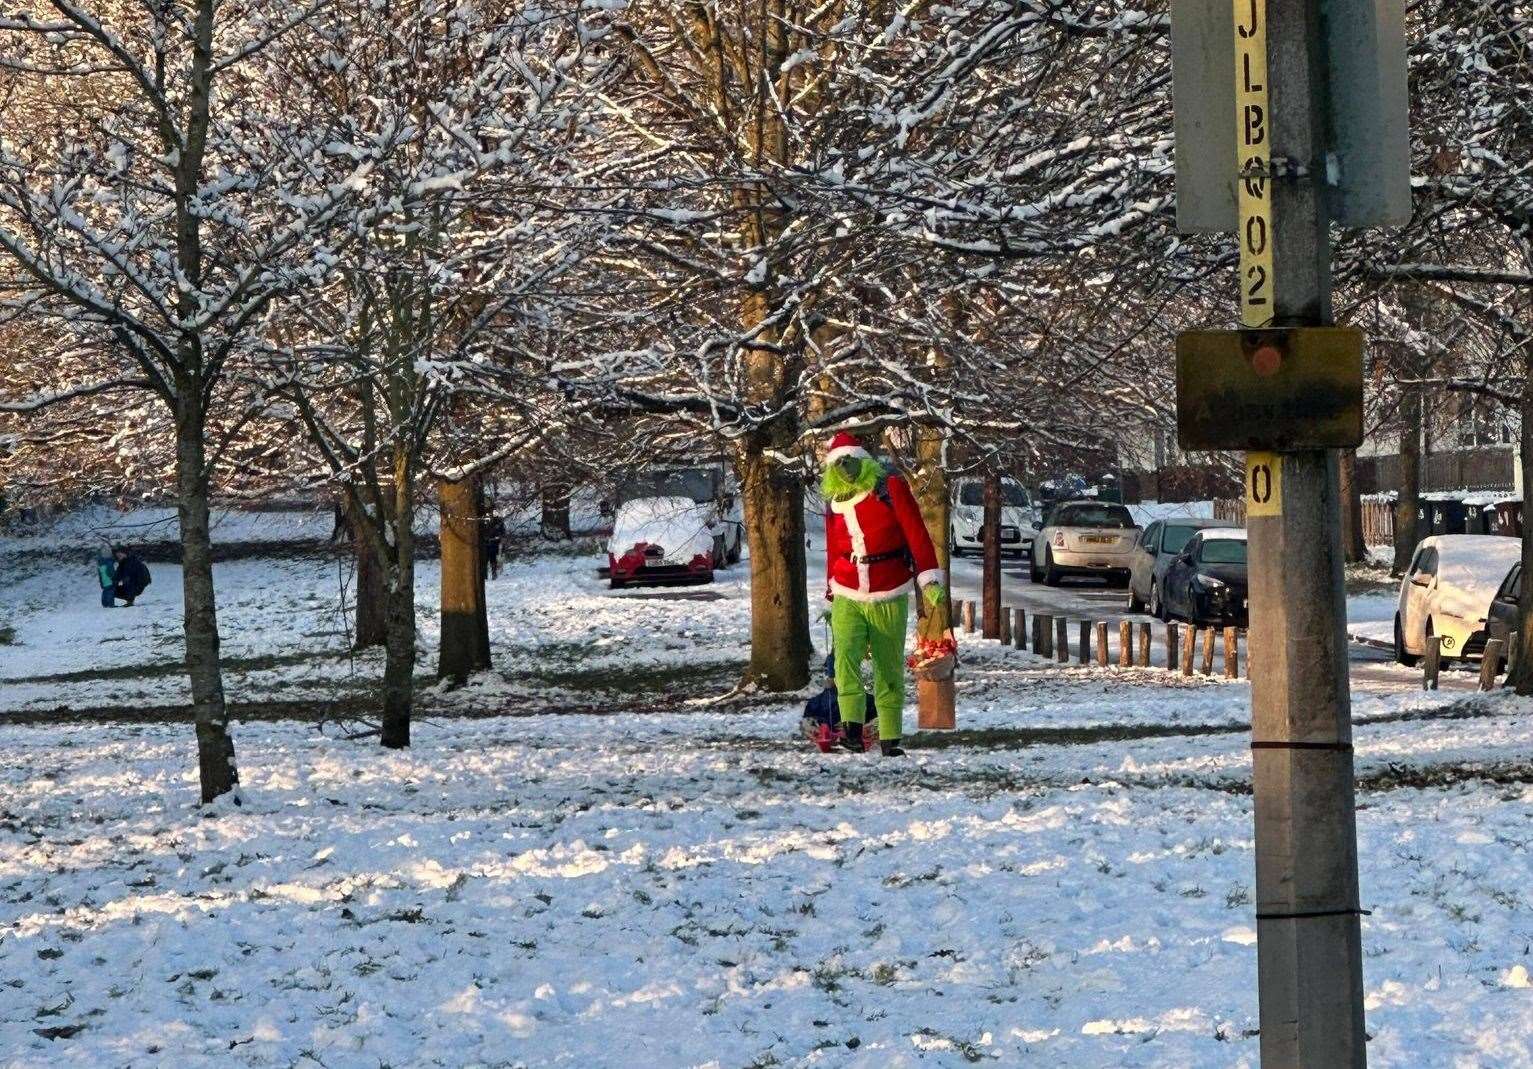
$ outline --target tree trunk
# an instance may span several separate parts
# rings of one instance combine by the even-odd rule
[[[742,498],[750,555],[751,581],[751,655],[745,681],[770,692],[798,690],[808,684],[811,653],[807,589],[803,490],[798,476],[758,450],[742,450],[740,465]]]
[[[1533,487],[1533,352],[1528,355],[1529,366],[1524,379],[1520,407],[1520,457],[1522,484],[1524,488],[1524,521],[1521,546],[1522,576],[1519,607],[1518,650],[1506,650],[1513,667],[1508,682],[1520,696],[1533,695],[1533,525],[1526,521],[1531,516],[1526,505],[1527,487]]]
[[[181,406],[177,414],[177,459],[178,505],[182,559],[185,660],[192,692],[202,802],[210,802],[237,786],[238,775],[222,680],[209,527],[209,490],[206,466],[203,413],[195,400],[196,389],[181,390]]]
[[[402,459],[394,464],[393,553],[390,570],[381,744],[389,748],[409,747],[413,704],[413,679],[415,663],[415,633],[413,497],[408,466]]]
[[[553,540],[569,540],[572,536],[570,516],[570,486],[561,484],[544,484],[540,490],[541,506],[541,529],[543,538]]]
[[[461,683],[474,673],[489,668],[488,638],[484,608],[485,594],[481,516],[477,480],[469,479],[456,482],[442,481],[438,487],[441,517],[441,634],[438,671],[439,677]]]
[[[1404,575],[1417,546],[1417,514],[1419,506],[1422,407],[1419,386],[1406,386],[1400,405],[1399,483],[1395,508],[1395,548],[1392,575]]]
[[[952,626],[952,604],[950,571],[949,488],[944,463],[944,435],[940,428],[918,425],[915,429],[915,469],[911,474],[911,489],[921,509],[923,520],[935,547],[949,596],[918,618],[917,629],[919,637],[935,641],[942,639]],[[917,686],[918,724],[923,730],[955,727],[955,681],[950,678],[938,681],[920,681]]]
[[[983,487],[983,560],[982,579],[983,637],[987,639],[999,639],[1002,589],[1000,530],[1001,522],[1001,476],[993,472],[985,475]]]
[[[349,524],[354,550],[356,599],[354,649],[361,650],[387,645],[387,586],[384,566],[368,533],[372,522],[369,517],[352,515]],[[352,507],[349,493],[346,498],[348,512]]]
[[[1355,450],[1343,450],[1340,455],[1340,482],[1342,547],[1345,563],[1364,563],[1368,557],[1364,538],[1361,495],[1357,477],[1357,458]]]

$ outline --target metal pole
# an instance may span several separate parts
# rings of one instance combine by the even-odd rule
[[[1261,670],[1252,673],[1253,749],[1261,1063],[1264,1069],[1359,1069],[1366,1066],[1354,793],[1340,519],[1338,456],[1334,451],[1307,451],[1276,456],[1276,491],[1264,509],[1249,508],[1251,645]],[[1245,0],[1237,5],[1237,32],[1265,6],[1270,152],[1270,226],[1272,274],[1270,320],[1274,326],[1318,326],[1332,323],[1328,218],[1321,184],[1327,172],[1325,49],[1317,0]],[[1248,304],[1244,314],[1249,326],[1262,315]]]

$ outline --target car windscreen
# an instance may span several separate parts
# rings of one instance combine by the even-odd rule
[[[1203,542],[1198,559],[1203,563],[1226,564],[1244,564],[1247,560],[1247,544],[1244,540],[1226,539],[1215,539]]]
[[[1051,521],[1052,526],[1091,528],[1131,529],[1135,526],[1131,515],[1125,507],[1099,504],[1072,504],[1057,507]]]
[[[1167,524],[1164,528],[1161,547],[1163,552],[1174,555],[1181,553],[1189,539],[1197,532],[1198,528],[1191,526]]]
[[[640,472],[624,483],[618,491],[618,504],[641,498],[663,498],[684,497],[698,503],[707,503],[713,501],[716,495],[716,473],[708,469],[673,469]]]
[[[1026,507],[1031,504],[1026,491],[1022,486],[1011,482],[1002,482],[1002,507]],[[968,482],[961,485],[959,493],[959,505],[971,507],[982,507],[984,503],[983,484],[975,482]]]

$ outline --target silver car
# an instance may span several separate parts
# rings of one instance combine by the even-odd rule
[[[1164,606],[1162,601],[1163,581],[1167,568],[1194,534],[1201,529],[1231,527],[1231,523],[1210,518],[1177,518],[1154,521],[1144,528],[1133,548],[1131,556],[1127,610],[1132,613],[1148,612],[1158,618],[1164,618]]]

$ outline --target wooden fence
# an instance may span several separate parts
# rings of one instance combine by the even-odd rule
[[[1159,668],[1186,676],[1215,674],[1216,650],[1224,678],[1249,678],[1249,656],[1242,674],[1240,647],[1248,632],[1236,627],[1202,628],[1186,623],[1171,622],[1163,626],[1163,661],[1157,666],[1152,648],[1155,638],[1151,623],[1119,620],[1117,657],[1110,657],[1108,645],[1109,628],[1105,621],[1077,620],[1073,629],[1069,618],[1036,612],[1029,618],[1025,608],[1002,606],[998,643],[1062,664],[1072,661],[1081,666]],[[979,601],[958,601],[956,614],[966,635],[975,636],[983,613]],[[1077,636],[1072,649],[1071,632]]]

